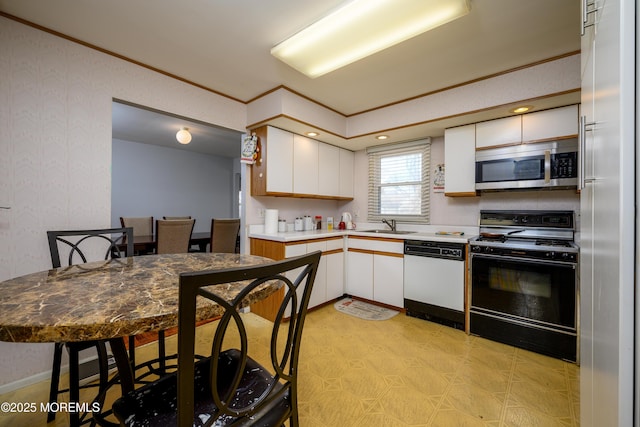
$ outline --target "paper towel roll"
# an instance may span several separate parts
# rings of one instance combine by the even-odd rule
[[[276,234],[278,230],[278,209],[265,209],[265,215],[264,232],[267,234]]]

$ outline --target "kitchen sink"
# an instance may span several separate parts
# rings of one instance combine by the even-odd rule
[[[397,230],[377,229],[371,229],[369,230],[361,230],[362,232],[369,233],[392,234],[406,234],[417,233],[414,231]]]

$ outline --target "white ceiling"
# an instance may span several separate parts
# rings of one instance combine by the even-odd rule
[[[222,157],[233,158],[240,157],[241,136],[240,132],[223,128],[198,121],[121,102],[112,102],[112,137],[119,140],[131,141],[161,146],[169,148],[188,150]],[[191,142],[187,145],[182,145],[177,142],[175,133],[183,127],[187,127],[192,136]]]
[[[271,47],[334,9],[346,0],[135,0],[0,0],[1,11],[209,88],[240,101],[246,102],[276,87],[283,85],[345,115],[350,115],[500,72],[579,50],[579,0],[470,0],[471,11],[467,16],[316,79],[310,79],[272,57],[269,52]],[[399,7],[407,0],[397,0]]]

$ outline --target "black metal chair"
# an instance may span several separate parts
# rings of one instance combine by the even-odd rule
[[[112,228],[107,229],[60,231],[47,231],[47,235],[53,268],[63,267],[61,259],[67,259],[66,266],[88,262],[88,258],[108,259],[124,257],[133,254],[133,228]],[[80,342],[55,343],[49,402],[57,402],[57,395],[69,391],[68,402],[80,402],[80,388],[95,387],[95,384],[80,386],[79,367],[79,352],[91,348],[96,348],[98,356],[99,374],[98,395],[107,388],[108,378],[108,362],[105,341],[97,340]],[[69,389],[59,389],[62,354],[66,346],[69,356]],[[82,422],[88,422],[87,413],[82,416],[73,411],[70,415],[70,425],[78,425]],[[130,356],[135,360],[133,336],[129,338],[129,346]],[[48,412],[47,422],[54,421],[56,412]],[[118,248],[126,242],[126,253]]]
[[[180,274],[178,353],[178,370],[119,398],[112,406],[113,412],[122,425],[168,426],[175,425],[181,427],[197,425],[236,426],[280,426],[288,420],[291,427],[298,427],[297,382],[299,351],[307,308],[321,255],[319,251],[303,256],[258,266]],[[256,355],[260,347],[250,343],[250,329],[246,328],[240,310],[246,303],[242,301],[252,291],[270,280],[279,280],[285,288],[285,295],[273,325],[270,348]],[[196,310],[198,297],[210,299],[225,309],[213,335],[211,356],[195,362]],[[225,296],[223,283],[248,281],[242,291],[233,300]],[[265,365],[257,360],[270,360]]]

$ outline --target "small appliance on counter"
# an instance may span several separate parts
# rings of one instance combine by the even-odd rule
[[[342,215],[341,219],[341,223],[344,223],[344,228],[341,229],[343,229],[350,230],[355,229],[355,225],[352,220],[352,215],[348,212],[344,212]]]

